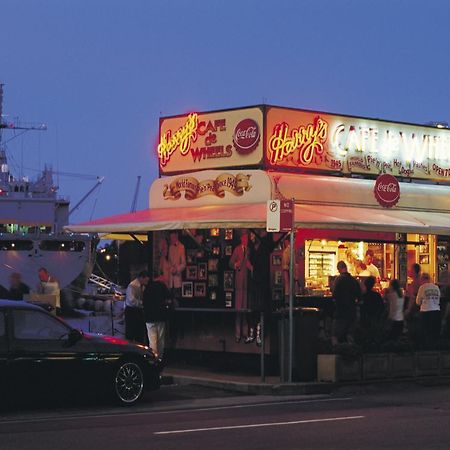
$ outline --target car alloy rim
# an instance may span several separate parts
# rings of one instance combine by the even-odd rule
[[[137,400],[140,396],[142,392],[144,383],[142,371],[136,363],[129,362],[124,364],[118,369],[115,380],[115,387],[117,395],[122,402],[131,403]]]

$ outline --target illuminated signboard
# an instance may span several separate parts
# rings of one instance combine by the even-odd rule
[[[206,169],[257,166],[263,161],[263,113],[261,108],[247,108],[243,109],[205,113],[192,113],[188,115],[161,119],[160,126],[160,140],[157,151],[161,174],[167,174]]]
[[[265,164],[268,168],[313,170],[375,175],[386,173],[396,176],[444,181],[450,181],[450,130],[362,118],[335,115],[305,111],[268,107],[266,115],[266,137]]]

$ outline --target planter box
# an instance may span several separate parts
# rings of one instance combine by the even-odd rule
[[[432,351],[426,351],[422,352],[418,352],[415,354],[416,364],[416,376],[433,375],[438,375],[440,370],[440,353]]]
[[[364,380],[379,379],[383,379],[389,377],[390,367],[390,361],[389,354],[385,353],[380,354],[364,354],[362,361],[362,375]]]
[[[317,370],[317,375],[318,381],[326,381],[330,382],[345,381],[357,381],[361,380],[361,359],[360,357],[353,359],[346,359],[339,355],[329,354],[319,354],[317,358],[318,365]]]
[[[393,352],[390,356],[390,377],[396,378],[399,377],[413,377],[415,374],[415,359],[413,353],[397,354]]]
[[[443,351],[441,352],[440,365],[440,374],[445,375],[449,375],[450,373],[450,352],[448,351]]]

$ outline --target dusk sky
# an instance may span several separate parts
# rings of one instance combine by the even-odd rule
[[[12,168],[18,173],[23,160],[23,173],[32,177],[45,162],[62,172],[106,176],[103,186],[70,220],[74,222],[130,211],[138,174],[142,176],[137,209],[148,207],[148,186],[157,176],[156,146],[160,116],[265,103],[278,105],[411,122],[450,121],[449,72],[450,2],[433,0],[291,0],[197,0],[0,0],[0,82],[5,83],[4,113],[25,121],[46,122],[49,131],[28,133],[8,144]],[[93,186],[94,181],[60,176],[60,193],[75,203]]]

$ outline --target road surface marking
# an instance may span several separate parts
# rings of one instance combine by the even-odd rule
[[[178,430],[166,431],[154,432],[155,435],[164,435],[175,434],[188,433],[210,431],[215,431],[236,429],[255,428],[267,427],[282,426],[304,424],[311,423],[324,422],[339,421],[361,419],[366,416],[347,416],[345,417],[340,417],[320,419],[312,419],[295,421],[283,422],[263,423],[257,424],[241,425],[218,427],[191,429]]]
[[[25,418],[21,419],[3,420],[4,416],[0,418],[0,425],[20,423],[20,424],[29,423],[37,423],[57,420],[62,421],[72,419],[88,419],[114,417],[132,417],[144,415],[150,415],[173,414],[187,412],[199,412],[225,410],[232,409],[253,408],[262,406],[293,405],[298,404],[330,402],[341,401],[348,401],[354,398],[326,398],[324,399],[300,400],[293,400],[289,401],[256,403],[248,404],[224,406],[195,408],[188,408],[169,410],[157,410],[141,411],[130,413],[117,412],[94,414],[89,415],[84,413],[59,416],[47,416],[42,418],[26,419]]]

